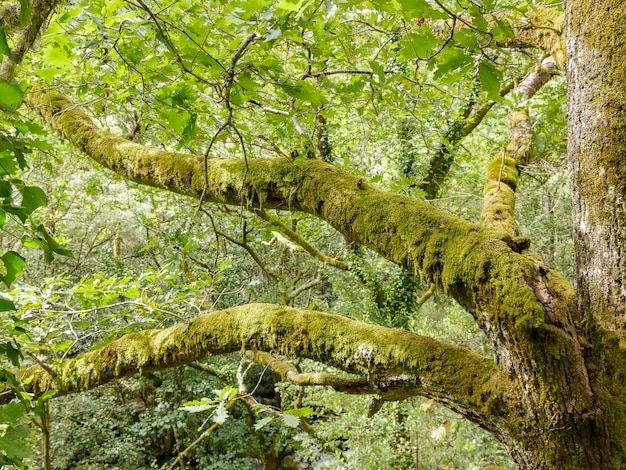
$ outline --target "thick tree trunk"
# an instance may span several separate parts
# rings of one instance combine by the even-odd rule
[[[569,88],[569,160],[572,182],[575,250],[577,257],[576,287],[578,307],[592,342],[594,361],[598,367],[599,392],[604,396],[604,407],[610,440],[597,450],[603,464],[600,468],[626,468],[626,254],[626,52],[626,3],[622,0],[568,0],[566,4],[566,25],[568,60],[567,73]],[[604,455],[609,444],[612,463],[608,464]]]

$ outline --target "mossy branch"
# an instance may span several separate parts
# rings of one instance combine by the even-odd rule
[[[511,138],[506,148],[496,155],[488,166],[485,186],[483,207],[481,213],[481,224],[486,227],[491,228],[515,237],[518,231],[514,216],[516,199],[515,195],[519,180],[519,171],[522,166],[530,163],[533,157],[533,145],[532,125],[528,108],[510,112],[508,116],[508,123]],[[555,60],[551,57],[544,60],[541,65],[534,70],[516,87],[515,91],[522,93],[525,99],[530,99],[556,74]]]
[[[536,290],[545,268],[537,265],[535,260],[517,253],[509,235],[484,228],[438,210],[425,201],[381,190],[361,178],[320,160],[310,159],[298,164],[284,158],[247,160],[212,158],[206,160],[206,180],[204,170],[205,160],[195,156],[149,148],[115,136],[97,127],[84,111],[61,94],[38,88],[29,95],[29,102],[56,131],[98,162],[127,179],[213,202],[229,204],[250,209],[274,209],[305,212],[323,219],[347,238],[370,248],[403,268],[415,271],[427,282],[436,286],[455,299],[471,313],[490,339],[498,358],[505,358],[500,367],[514,377],[524,377],[533,374],[553,374],[556,366],[545,362],[544,348],[527,350],[528,335],[538,338],[560,332],[569,319],[564,317],[553,322],[546,315],[546,303],[537,297]],[[569,352],[567,357],[581,357],[577,336],[563,336],[562,347]],[[326,337],[346,339],[337,330],[341,317],[326,317]],[[360,374],[368,371],[343,364],[331,355],[328,362]],[[559,288],[552,293],[557,304],[569,294]],[[290,355],[307,357],[310,352],[297,350]],[[447,393],[458,385],[450,383],[440,389]],[[568,371],[574,378],[578,365],[573,363]],[[301,345],[301,338],[296,335],[290,339],[297,345]],[[373,375],[380,373],[376,364],[370,364]],[[325,362],[323,357],[316,355],[316,359]],[[335,346],[325,344],[331,351]],[[498,334],[504,328],[507,334]]]
[[[238,351],[244,348],[270,352],[291,357],[309,358],[361,376],[384,396],[400,390],[435,398],[444,401],[457,410],[475,418],[487,419],[490,399],[499,399],[499,388],[510,381],[498,371],[495,362],[466,349],[401,330],[359,323],[340,316],[267,304],[250,304],[201,315],[190,323],[184,323],[162,330],[147,330],[126,335],[102,348],[52,365],[53,374],[36,365],[22,372],[26,390],[38,396],[48,390],[57,389],[59,395],[91,389],[117,378],[144,371],[161,369],[183,364],[189,364],[210,354],[221,354]]]
[[[532,287],[527,280],[533,278],[535,269],[533,261],[508,256],[510,250],[506,243],[493,240],[493,233],[481,231],[479,226],[447,214],[420,200],[380,190],[358,177],[322,161],[311,159],[297,165],[286,159],[251,159],[247,163],[239,159],[208,158],[206,162],[208,186],[205,186],[204,161],[201,157],[149,148],[116,136],[97,127],[82,109],[59,92],[36,88],[28,95],[28,101],[57,132],[99,163],[129,180],[210,201],[258,209],[276,209],[302,211],[320,217],[349,239],[369,247],[399,266],[419,272],[426,281],[435,284],[472,312],[478,311],[503,314],[505,318],[522,316],[524,321],[517,324],[538,325],[543,321],[543,307],[535,298]],[[524,310],[510,308],[504,297],[515,305],[528,305]],[[488,280],[507,278],[506,285]]]

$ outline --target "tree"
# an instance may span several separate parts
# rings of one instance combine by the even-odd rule
[[[207,355],[250,349],[255,360],[264,361],[262,352],[313,359],[358,376],[349,381],[329,374],[306,379],[350,393],[377,394],[383,402],[419,395],[437,400],[494,434],[504,444],[520,468],[599,469],[626,468],[626,381],[623,245],[624,137],[621,53],[626,51],[623,31],[626,6],[616,0],[566,3],[565,20],[560,9],[521,4],[500,7],[496,2],[393,2],[389,3],[231,2],[207,7],[186,1],[168,11],[144,2],[114,2],[60,12],[55,24],[66,27],[64,35],[50,27],[24,70],[56,83],[52,63],[66,73],[79,67],[75,92],[88,100],[104,95],[101,112],[128,115],[112,127],[131,122],[128,140],[103,129],[83,109],[51,85],[33,82],[25,101],[64,139],[123,178],[199,199],[201,209],[207,203],[232,205],[274,221],[291,242],[328,263],[344,268],[343,261],[324,255],[267,211],[311,214],[336,229],[350,245],[362,245],[440,289],[471,313],[492,344],[495,359],[400,329],[364,324],[336,315],[282,305],[249,304],[203,314],[186,324],[128,334],[100,349],[60,362],[27,369],[27,389],[38,396],[54,388],[61,394],[85,390],[139,370],[158,369],[193,361]],[[514,211],[520,175],[531,161],[534,143],[527,106],[534,94],[555,73],[554,62],[566,67],[569,90],[569,165],[572,181],[576,267],[576,288],[532,251],[530,240],[520,235]],[[418,90],[440,81],[450,84],[462,77],[475,85],[461,90],[468,104],[458,113],[425,175],[418,175],[416,161],[406,152],[404,170],[393,175],[407,188],[420,186],[425,192],[409,195],[378,188],[337,159],[341,143],[331,146],[332,125],[341,125],[347,101],[365,100],[370,111],[384,106],[411,116],[411,107],[420,106]],[[496,102],[509,105],[510,140],[488,165],[480,225],[444,212],[422,196],[435,197],[444,185],[460,142],[478,126]],[[11,48],[6,40],[0,78],[9,82],[56,5],[35,1],[22,4],[20,24],[17,3],[4,6],[3,32],[14,35]],[[498,68],[499,63],[522,59],[521,49],[536,61],[544,51],[554,58],[533,69]],[[152,105],[166,123],[165,133],[147,130],[141,114]],[[68,34],[80,31],[97,36],[78,44],[69,43]],[[526,78],[507,86],[504,80],[518,72]],[[168,132],[173,144],[154,144]],[[118,89],[121,76],[128,77],[128,89]],[[286,379],[299,380],[293,370],[283,370]],[[96,62],[102,75],[81,75],[93,70]],[[405,135],[413,130],[409,119],[402,128]],[[76,63],[79,52],[87,65]],[[161,65],[159,55],[173,63]]]

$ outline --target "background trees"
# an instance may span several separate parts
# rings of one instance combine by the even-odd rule
[[[564,160],[566,155],[563,15],[560,9],[519,2],[236,2],[159,4],[140,1],[57,5],[41,1],[5,5],[0,38],[5,179],[1,195],[8,218],[4,240],[5,285],[10,286],[29,256],[22,282],[7,297],[5,356],[16,365],[22,353],[31,367],[21,379],[5,374],[15,393],[26,387],[21,404],[5,407],[4,459],[22,461],[26,454],[11,447],[26,431],[17,419],[27,409],[37,409],[46,465],[136,465],[248,468],[261,460],[267,469],[307,464],[326,453],[357,469],[379,460],[396,467],[475,467],[508,462],[493,442],[432,403],[439,402],[494,434],[521,468],[620,468],[623,450],[618,431],[623,405],[613,371],[598,381],[591,342],[604,341],[602,315],[587,316],[588,304],[577,302],[567,278],[575,277]],[[238,359],[232,353],[246,349],[265,379],[282,377],[281,396],[248,397],[258,379],[240,376],[240,396],[230,395]],[[30,137],[44,130],[14,111],[23,99],[63,140]],[[140,369],[141,376],[116,382],[87,396],[54,399],[49,406],[42,398],[93,387]],[[88,435],[81,429],[104,400],[115,413]],[[368,404],[303,385],[328,385],[342,392],[377,396]],[[99,442],[119,442],[109,453],[92,452]],[[580,324],[581,315],[600,334],[590,335]],[[76,149],[114,172],[93,167]],[[198,436],[211,430],[211,437],[185,450]],[[19,242],[44,252],[16,252]],[[45,31],[33,47],[37,31],[47,21]],[[166,369],[187,362],[195,368]],[[223,390],[214,402],[210,389]],[[312,360],[287,364],[296,356]],[[141,187],[128,180],[171,191]]]

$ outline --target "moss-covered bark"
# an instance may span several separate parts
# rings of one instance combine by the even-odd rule
[[[626,174],[626,93],[624,85],[626,74],[626,3],[618,0],[581,0],[566,3],[566,23],[569,62],[567,71],[569,91],[569,160],[573,191],[574,238],[577,261],[577,283],[578,305],[593,343],[594,357],[598,365],[598,376],[607,405],[605,412],[608,416],[613,468],[626,468],[626,351]]]
[[[90,389],[116,378],[142,371],[159,369],[192,362],[212,354],[220,354],[248,349],[272,352],[291,357],[309,358],[360,376],[358,380],[341,382],[344,392],[364,393],[359,388],[368,386],[367,393],[374,393],[391,400],[417,395],[425,395],[453,405],[454,409],[489,429],[495,429],[497,423],[507,417],[504,396],[509,380],[498,371],[495,362],[465,349],[401,330],[359,323],[340,316],[267,304],[250,304],[201,315],[189,324],[185,323],[162,330],[147,330],[126,335],[98,350],[52,364],[48,371],[36,366],[23,371],[23,379],[28,379],[26,389],[37,396],[53,388],[61,394]]]
[[[533,154],[532,124],[530,118],[528,108],[510,112],[508,116],[508,122],[511,138],[510,142],[500,153],[493,158],[487,169],[487,176],[484,191],[484,201],[481,213],[481,225],[500,231],[514,237],[517,235],[517,226],[514,216],[516,197],[516,192],[519,180],[519,168],[531,162]],[[547,58],[537,69],[533,71],[516,87],[515,91],[521,94],[528,100],[534,96],[544,84],[550,80],[554,73],[556,66],[553,58]]]

